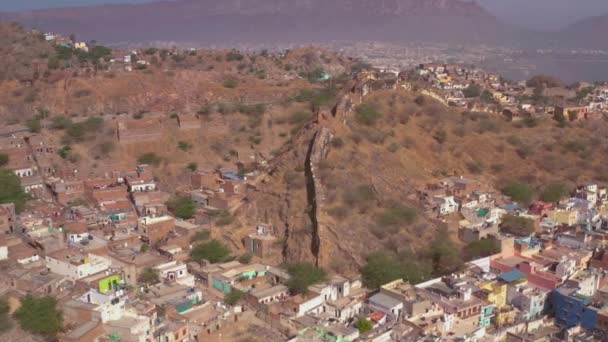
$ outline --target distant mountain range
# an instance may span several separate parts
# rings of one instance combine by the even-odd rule
[[[108,5],[89,7],[75,7],[0,14],[0,20],[17,21],[31,27],[68,34],[75,33],[82,39],[94,39],[106,43],[188,42],[203,45],[232,45],[241,43],[262,44],[317,43],[340,40],[363,40],[480,43],[531,45],[547,40],[544,35],[532,33],[520,28],[501,22],[474,1],[456,0],[237,0],[174,0],[132,5]]]
[[[559,35],[561,41],[573,47],[582,47],[604,49],[608,48],[608,38],[605,36],[608,31],[608,14],[600,16],[592,17],[577,22],[561,31]]]

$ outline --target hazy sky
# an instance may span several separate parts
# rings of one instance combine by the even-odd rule
[[[586,16],[608,14],[608,0],[476,0],[494,14],[504,20],[520,25],[538,29],[558,29]],[[152,0],[0,0],[0,11],[11,11],[41,8],[109,3],[133,3],[144,2]]]

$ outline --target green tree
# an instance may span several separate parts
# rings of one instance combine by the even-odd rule
[[[10,307],[8,301],[4,298],[0,298],[0,334],[8,330],[12,327],[12,323],[9,316]]]
[[[193,217],[196,212],[196,203],[190,198],[186,196],[178,196],[169,200],[166,204],[169,210],[177,217],[183,219],[189,219]]]
[[[195,172],[198,168],[198,164],[195,162],[191,162],[185,167],[192,172]]]
[[[481,94],[481,88],[479,85],[475,84],[470,84],[468,87],[463,90],[463,93],[466,98],[472,98],[479,97]]]
[[[143,154],[139,156],[138,161],[141,164],[147,164],[155,166],[159,166],[162,160],[160,156],[153,152],[149,152]]]
[[[459,249],[455,245],[448,233],[447,226],[441,225],[438,230],[430,248],[430,257],[432,261],[434,275],[441,276],[452,273],[461,269],[463,265],[463,261],[461,257]]]
[[[492,93],[488,90],[484,90],[481,94],[480,96],[480,100],[485,103],[494,103],[495,101],[495,100]]]
[[[62,312],[57,309],[57,302],[55,298],[50,296],[42,297],[35,297],[31,295],[26,295],[21,301],[21,305],[18,310],[13,315],[19,323],[22,329],[31,333],[47,336],[54,336],[63,329],[63,317]]]
[[[512,181],[505,186],[502,190],[503,194],[510,197],[515,201],[525,204],[529,204],[533,197],[533,192],[528,184],[524,182],[516,181]]]
[[[365,265],[362,270],[362,278],[366,286],[371,289],[379,288],[382,285],[402,277],[403,273],[400,262],[393,256],[387,253],[381,252],[371,254],[367,257]]]
[[[66,129],[72,125],[73,125],[71,118],[62,115],[60,116],[54,117],[51,124],[51,128],[57,130],[61,130]]]
[[[138,277],[137,282],[138,280],[138,283],[149,285],[158,283],[160,280],[159,273],[157,269],[150,267],[146,267]]]
[[[199,244],[194,247],[191,252],[191,259],[194,261],[200,262],[205,259],[211,263],[216,263],[226,261],[230,256],[230,251],[224,244],[217,240],[212,240],[207,242]]]
[[[237,87],[238,87],[239,83],[240,82],[236,79],[231,79],[233,78],[224,80],[223,85],[226,88],[233,89]]]
[[[378,252],[370,254],[366,259],[366,263],[361,270],[363,280],[366,286],[371,289],[376,289],[382,285],[395,280],[400,279],[413,283],[418,283],[430,278],[432,273],[432,265],[431,260],[422,256],[417,256],[408,251],[403,251],[397,255],[386,252]]]
[[[524,217],[512,215],[505,215],[502,217],[502,221],[500,225],[501,231],[518,236],[527,236],[533,233],[535,229],[534,221],[530,219]]]
[[[203,231],[196,232],[192,238],[191,237],[191,242],[195,242],[204,241],[208,240],[210,237],[210,232],[207,230],[201,230]]]
[[[373,323],[370,321],[364,318],[360,318],[355,324],[360,333],[362,334],[369,331],[373,328]]]
[[[381,118],[382,114],[377,110],[375,106],[368,104],[360,104],[356,109],[356,120],[360,123],[367,126],[373,126]]]
[[[30,198],[23,190],[21,186],[19,177],[14,174],[11,170],[0,168],[0,204],[14,203],[16,211],[20,212],[24,209],[26,201]]]
[[[381,214],[377,215],[376,219],[376,223],[380,226],[389,226],[408,225],[414,223],[417,217],[416,209],[400,205],[395,205],[394,207],[388,208],[384,210]]]
[[[178,144],[178,148],[183,151],[189,151],[193,146],[192,144],[186,141],[179,141]]]
[[[558,202],[560,199],[568,194],[568,189],[563,183],[555,182],[549,184],[545,187],[541,193],[540,198],[542,201],[549,202]]]
[[[472,260],[483,257],[486,257],[500,252],[500,244],[498,240],[492,239],[482,239],[473,241],[466,245],[465,252],[467,259]]]
[[[29,130],[33,133],[37,133],[41,131],[42,126],[40,120],[38,119],[30,119],[26,121],[26,125]]]
[[[0,154],[0,167],[2,167],[8,164],[9,160],[9,156],[7,154],[1,153]]]
[[[322,269],[308,262],[300,262],[288,265],[287,270],[290,276],[290,278],[287,285],[291,293],[295,295],[296,294],[307,293],[309,286],[324,281],[327,276],[326,272]]]
[[[241,291],[233,288],[229,293],[225,295],[224,300],[225,303],[231,306],[235,305],[236,304],[241,300],[244,295],[245,294]]]
[[[250,263],[253,256],[251,253],[244,253],[246,254],[242,254],[238,259],[238,261],[244,264],[248,264]]]

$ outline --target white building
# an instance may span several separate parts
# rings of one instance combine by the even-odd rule
[[[437,209],[438,213],[442,216],[449,215],[458,211],[458,204],[455,200],[453,196],[435,196],[432,201],[437,205]]]
[[[179,263],[176,261],[172,261],[167,263],[159,265],[155,267],[159,272],[160,280],[166,280],[180,284],[185,286],[194,287],[195,285],[195,277],[191,274],[188,273],[187,267],[184,263]]]
[[[86,255],[81,253],[75,252],[69,249],[65,249],[47,255],[45,259],[47,268],[54,273],[67,277],[72,280],[78,280],[93,274],[107,270],[111,265],[111,260],[107,258],[90,253]]]

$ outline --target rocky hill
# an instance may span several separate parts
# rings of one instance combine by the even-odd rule
[[[0,81],[0,117],[5,124],[31,124],[32,119],[42,122],[43,133],[66,157],[57,166],[68,170],[78,169],[82,174],[99,173],[112,168],[132,168],[144,152],[154,152],[160,159],[151,168],[166,191],[187,187],[192,163],[205,170],[230,165],[261,155],[268,162],[269,170],[257,180],[234,215],[233,224],[215,229],[214,236],[222,236],[234,250],[243,249],[242,236],[251,232],[251,227],[262,222],[272,224],[280,237],[273,247],[276,251],[276,263],[305,260],[345,273],[355,272],[370,252],[377,250],[423,252],[441,224],[417,202],[417,190],[450,176],[465,176],[477,179],[489,189],[499,190],[513,180],[528,182],[537,193],[548,183],[555,180],[572,185],[588,181],[608,182],[607,143],[608,124],[602,121],[572,123],[561,127],[548,117],[511,123],[496,115],[458,110],[442,105],[394,76],[372,73],[362,64],[334,53],[313,48],[294,50],[284,55],[242,54],[236,51],[191,51],[147,49],[136,56],[150,63],[139,70],[126,71],[105,57],[92,61],[64,54],[57,68],[49,68],[48,62],[63,53],[23,30],[10,25],[6,32],[22,35],[20,39],[1,38],[12,43],[2,51],[24,50],[26,55],[11,63],[7,71],[26,63],[40,65],[39,77],[6,74]],[[156,141],[125,145],[116,140],[116,122],[123,118],[155,122],[159,130]],[[200,115],[200,129],[188,131],[178,128],[177,115]],[[79,124],[65,125],[67,118]],[[126,53],[113,51],[119,57]],[[41,54],[28,49],[40,49]]]
[[[97,39],[106,43],[136,43],[159,41],[207,45],[212,44],[231,45],[239,43],[258,44],[325,42],[336,40],[404,40],[449,42],[512,41],[523,33],[498,21],[475,2],[460,0],[343,0],[333,1],[311,0],[257,0],[253,1],[223,0],[178,0],[132,5],[113,5],[42,10],[0,15],[0,20],[11,20],[42,29],[56,31],[66,34],[76,32],[84,39]]]
[[[281,233],[280,249],[285,262],[304,259],[343,273],[355,272],[370,252],[380,250],[424,254],[441,222],[428,215],[416,200],[416,191],[450,176],[463,176],[479,180],[485,187],[499,192],[505,185],[515,181],[529,183],[538,194],[546,184],[557,181],[573,186],[589,180],[607,181],[608,168],[603,161],[608,145],[601,137],[608,128],[606,122],[582,123],[560,129],[551,118],[515,123],[510,123],[495,115],[455,111],[419,94],[396,87],[372,92],[363,97],[361,92],[366,82],[357,81],[339,96],[336,106],[323,109],[281,151],[272,164],[274,168],[241,209],[239,217],[245,227],[257,221],[272,223]],[[226,237],[238,241],[239,234],[232,231]],[[450,230],[454,241],[456,231]]]

